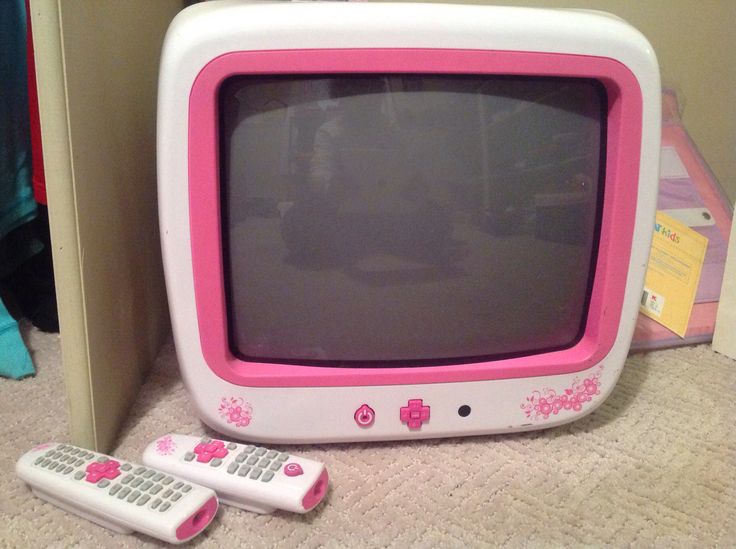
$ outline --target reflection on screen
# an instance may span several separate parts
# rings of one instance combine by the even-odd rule
[[[221,173],[226,286],[231,348],[236,355],[251,359],[347,366],[456,361],[531,353],[568,346],[578,340],[585,321],[597,241],[602,183],[606,98],[600,83],[581,79],[434,75],[318,76],[246,76],[230,78],[220,89]]]

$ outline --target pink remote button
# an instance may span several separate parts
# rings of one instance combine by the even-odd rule
[[[423,423],[429,420],[430,416],[430,407],[423,405],[422,399],[412,399],[408,401],[408,405],[400,408],[400,419],[402,423],[406,423],[409,429],[420,429]]]
[[[209,463],[214,458],[219,458],[221,459],[227,456],[229,452],[225,447],[224,442],[219,440],[215,440],[208,443],[201,442],[195,447],[193,451],[197,456],[197,461],[201,463]]]
[[[286,476],[293,477],[298,476],[303,474],[303,470],[301,466],[297,463],[291,463],[285,464],[284,468],[284,472]]]
[[[370,427],[374,423],[375,419],[375,413],[373,409],[366,404],[364,404],[358,408],[354,414],[354,419],[356,423],[359,427],[364,428]]]
[[[111,480],[115,479],[121,474],[119,470],[120,464],[117,460],[110,460],[105,462],[94,462],[89,464],[86,469],[87,474],[85,478],[86,482],[95,483],[104,478]]]

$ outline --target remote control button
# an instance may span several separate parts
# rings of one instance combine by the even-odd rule
[[[75,473],[74,478],[76,480],[80,480],[84,478],[86,476],[84,472],[82,471],[77,471],[79,472]]]
[[[234,462],[230,464],[227,469],[227,473],[232,474],[234,474],[237,470],[239,466],[240,465],[236,462]]]
[[[156,473],[152,478],[151,480],[155,482],[157,482],[161,480],[164,476],[162,473]]]
[[[73,450],[72,448],[71,454],[75,456],[79,454],[81,450],[78,448],[74,448]]]
[[[172,489],[167,489],[162,495],[163,498],[167,498],[173,493],[174,493]]]
[[[140,487],[141,490],[144,491],[149,489],[153,484],[153,482],[149,481],[145,481]]]
[[[141,466],[135,469],[134,474],[139,475],[145,472],[146,470],[146,468]]]
[[[40,456],[34,461],[34,465],[39,465],[44,459],[44,457],[42,456]]]
[[[132,474],[129,474],[125,476],[121,481],[123,484],[127,484],[131,482],[132,481],[134,477]]]
[[[264,457],[258,464],[259,467],[264,468],[268,468],[270,464],[270,460],[266,457]]]
[[[272,463],[271,467],[270,465],[270,470],[273,471],[278,471],[281,467],[284,464],[281,462],[277,462],[279,461]]]
[[[123,487],[119,484],[116,484],[112,486],[109,491],[109,495],[113,496]]]
[[[64,469],[63,474],[66,474],[64,475],[71,473],[74,469],[73,467],[69,466],[68,466]]]
[[[56,459],[61,456],[61,453],[57,451],[56,451],[51,455],[52,459]]]
[[[56,450],[52,449],[45,452],[44,457],[50,457],[55,451]]]
[[[222,464],[222,460],[218,458],[211,460],[210,462],[210,466],[213,467],[217,467]]]
[[[135,501],[141,494],[138,490],[134,491],[128,496],[127,501],[131,503]]]
[[[234,450],[237,448],[237,444],[232,442],[228,444],[227,447],[228,450]]]
[[[181,490],[183,493],[187,493],[193,488],[189,485],[184,485],[181,489]]]
[[[268,459],[272,459],[276,457],[278,454],[278,452],[274,450],[270,450],[267,454],[266,456]]]
[[[267,453],[267,449],[265,448],[260,447],[256,449],[255,454],[256,455],[260,457]]]
[[[174,490],[181,488],[183,486],[183,482],[179,481],[173,485],[173,489],[176,489]]]
[[[255,446],[251,445],[247,445],[243,450],[244,452],[249,453],[253,452],[256,448]]]
[[[110,481],[105,479],[103,479],[96,485],[100,488],[104,488],[110,485]]]
[[[100,463],[104,463],[108,461],[110,459],[105,456],[99,456],[96,461]]]
[[[241,453],[236,456],[235,461],[238,463],[242,463],[245,459],[247,454],[243,453]]]
[[[91,483],[95,483],[99,481],[102,477],[99,473],[88,473],[85,480]]]
[[[409,429],[413,430],[420,429],[423,423],[429,421],[430,417],[430,406],[423,405],[423,399],[409,399],[407,406],[400,408],[400,421],[408,426]]]
[[[211,438],[207,437],[202,437],[200,441],[201,444],[207,444],[211,442],[212,440]]]
[[[262,469],[256,468],[254,468],[251,473],[249,477],[250,479],[254,479],[254,480],[259,478],[262,472]]]
[[[184,460],[190,462],[188,461],[192,461],[195,457],[195,454],[192,452],[186,452],[184,456]]]
[[[285,465],[284,469],[284,473],[286,476],[293,477],[302,475],[304,472],[301,466],[297,463],[292,462]]]
[[[271,471],[265,471],[261,480],[264,482],[269,482],[274,477],[274,473]]]
[[[172,505],[168,502],[164,502],[159,508],[159,509],[160,512],[164,512],[170,508],[171,506]]]
[[[141,477],[137,477],[131,482],[131,486],[135,488],[136,488],[142,484],[143,480],[143,478]]]
[[[139,506],[141,506],[148,502],[150,500],[150,496],[146,494],[144,494],[138,499],[137,504]]]
[[[126,464],[121,465],[120,469],[124,471],[129,471],[132,469],[132,465],[128,463],[124,463]]]
[[[148,470],[141,476],[146,479],[150,479],[155,473],[155,471],[153,470]]]
[[[285,453],[281,453],[278,457],[277,460],[283,462],[289,459],[290,456],[289,455]]]
[[[197,456],[197,461],[203,463],[209,463],[211,459],[216,458],[222,459],[228,455],[228,451],[225,447],[224,442],[217,440],[206,443],[202,442],[195,447],[193,451]]]
[[[77,466],[82,466],[84,464],[84,460],[80,459],[78,459],[75,463],[74,465]]]
[[[49,458],[45,458],[41,464],[41,467],[47,467],[51,461]]]
[[[152,502],[151,507],[153,509],[155,509],[161,504],[162,500],[158,498]]]
[[[178,493],[174,493],[170,498],[171,501],[178,501],[182,496],[182,494]]]
[[[150,488],[149,493],[155,495],[159,493],[162,489],[162,486],[157,484]]]
[[[239,468],[237,475],[241,477],[245,477],[248,473],[250,471],[251,467],[247,465],[244,465]]]
[[[258,456],[254,455],[247,459],[246,464],[250,465],[254,465],[259,461]]]
[[[168,485],[174,480],[173,477],[167,476],[160,482],[164,485]]]
[[[132,491],[129,487],[125,487],[120,490],[120,491],[117,496],[117,498],[122,500],[123,499]]]

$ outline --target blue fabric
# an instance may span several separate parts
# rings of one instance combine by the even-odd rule
[[[0,239],[14,229],[33,218],[37,212],[31,184],[31,148],[27,82],[26,43],[26,16],[24,0],[0,0]]]
[[[0,376],[18,379],[35,374],[35,370],[30,356],[21,337],[16,321],[11,316],[0,299]]]

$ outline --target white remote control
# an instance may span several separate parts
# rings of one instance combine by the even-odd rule
[[[127,534],[138,531],[170,543],[182,543],[194,537],[208,525],[216,514],[218,503],[216,495],[212,490],[153,469],[66,444],[49,443],[38,446],[21,456],[16,465],[17,475],[28,484],[37,496],[66,510],[119,533]]]
[[[259,513],[272,513],[276,508],[303,514],[315,507],[326,494],[329,480],[327,470],[320,462],[257,446],[177,434],[168,434],[151,443],[144,452],[143,459],[144,464],[178,475],[214,489],[222,503]]]

